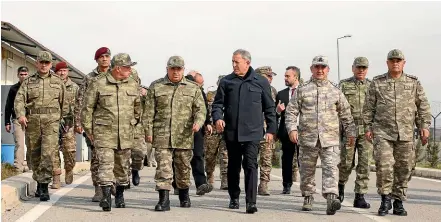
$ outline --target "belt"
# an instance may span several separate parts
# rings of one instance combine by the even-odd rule
[[[36,108],[30,109],[28,110],[28,114],[49,114],[60,113],[60,109],[58,108],[51,108],[47,107],[43,107],[41,108]]]

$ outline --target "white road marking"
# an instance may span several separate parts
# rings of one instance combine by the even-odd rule
[[[373,215],[367,210],[362,209],[358,208],[354,208],[351,203],[346,200],[344,200],[341,205],[347,207],[347,209],[358,213],[372,220],[379,222],[388,222],[391,221],[386,218],[378,216]],[[283,179],[282,177],[272,174],[270,175],[278,179]],[[300,186],[300,183],[298,182],[293,182],[293,185]],[[317,188],[316,187],[316,192],[319,193],[321,193],[321,189]]]
[[[428,178],[424,178],[420,177],[412,176],[412,180],[413,178],[417,179],[429,181],[434,182],[441,183],[441,180],[432,179]]]
[[[90,178],[91,173],[88,173],[88,174],[77,179],[71,184],[66,186],[62,188],[56,192],[50,195],[50,200],[46,202],[41,202],[30,210],[16,221],[17,222],[31,222],[35,221],[48,210],[62,197],[79,185],[83,183]]]

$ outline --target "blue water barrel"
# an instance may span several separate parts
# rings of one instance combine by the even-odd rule
[[[10,163],[12,166],[14,163],[14,154],[15,144],[2,144],[1,147],[1,163]]]

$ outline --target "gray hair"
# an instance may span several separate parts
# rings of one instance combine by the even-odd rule
[[[249,61],[250,63],[251,61],[251,56],[250,52],[246,51],[248,50],[240,49],[236,49],[238,50],[234,51],[233,55],[239,55],[237,54],[241,55],[242,58]]]

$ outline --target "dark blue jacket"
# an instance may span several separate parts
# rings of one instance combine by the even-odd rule
[[[221,79],[212,107],[212,111],[213,123],[220,119],[225,120],[225,127],[224,134],[227,141],[245,142],[250,141],[257,141],[262,140],[264,133],[264,117],[267,124],[267,133],[275,134],[277,129],[275,103],[272,98],[270,85],[267,79],[255,73],[254,69],[250,67],[245,76],[241,77],[237,76],[234,72]]]

